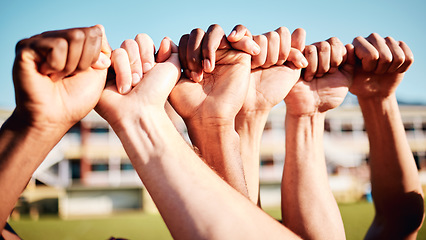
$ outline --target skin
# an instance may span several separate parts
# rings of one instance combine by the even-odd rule
[[[249,84],[250,66],[250,54],[258,54],[258,45],[252,40],[251,35],[245,27],[238,25],[227,38],[219,25],[211,25],[206,33],[200,29],[194,29],[191,34],[182,36],[179,46],[179,57],[186,76],[190,76],[192,80],[182,77],[171,93],[169,99],[171,104],[176,111],[184,120],[187,126],[189,135],[193,144],[199,151],[202,157],[210,167],[216,171],[222,178],[243,195],[248,196],[240,152],[240,144],[239,137],[235,129],[235,117],[243,105]]]
[[[283,100],[300,76],[301,68],[306,67],[307,62],[302,53],[305,43],[305,38],[306,32],[302,29],[296,29],[291,36],[287,28],[281,27],[274,31],[253,37],[254,41],[260,46],[261,50],[259,54],[252,57],[250,80],[247,95],[242,106],[235,119],[235,127],[240,139],[240,149],[243,162],[244,171],[248,189],[249,199],[259,205],[258,197],[259,193],[259,160],[261,136],[269,113],[272,108]]]
[[[174,239],[247,239],[272,238],[299,239],[296,235],[263,212],[219,177],[212,169],[201,160],[182,138],[167,115],[164,108],[168,96],[174,87],[180,76],[180,66],[176,46],[167,38],[162,42],[155,62],[150,70],[146,72],[140,82],[125,95],[120,94],[113,83],[106,88],[96,109],[110,124],[119,137],[132,163],[159,210]],[[113,54],[112,60],[116,73],[122,72],[116,68],[126,69],[127,73],[131,72],[129,65],[135,60],[130,57],[138,54],[124,53],[130,49],[116,49]],[[138,44],[139,48],[151,48],[150,41],[145,38],[144,44]]]
[[[342,219],[336,202],[329,187],[323,147],[323,139],[325,112],[338,106],[342,103],[348,91],[350,80],[345,64],[345,60],[347,53],[343,44],[336,38],[330,38],[329,40],[306,46],[304,53],[309,63],[302,77],[291,90],[285,99],[287,109],[285,122],[286,136],[286,153],[282,184],[282,210],[283,224],[305,239],[345,239],[345,234]]]
[[[354,65],[353,80],[350,92],[357,96],[364,118],[370,145],[370,155],[369,162],[371,173],[372,194],[376,211],[376,215],[370,228],[366,235],[365,239],[415,239],[424,219],[424,199],[415,162],[406,137],[395,94],[395,90],[403,78],[405,73],[414,61],[413,53],[403,41],[397,41],[390,37],[383,38],[375,32],[366,38],[358,37],[354,39],[353,44],[356,61]]]
[[[0,225],[2,230],[9,215],[33,173],[49,152],[68,130],[72,126],[90,112],[97,103],[105,85],[107,70],[110,64],[110,56],[111,52],[102,26],[98,25],[90,28],[80,28],[46,32],[21,41],[16,46],[16,56],[13,68],[13,77],[16,99],[16,107],[10,118],[5,122],[0,131],[0,193],[1,197],[0,202]]]

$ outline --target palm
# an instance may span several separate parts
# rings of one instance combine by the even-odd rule
[[[257,69],[253,70],[250,76],[250,84],[245,101],[240,113],[244,113],[256,111],[269,111],[274,106],[284,99],[300,76],[300,69],[283,65],[281,66],[274,66],[267,69]]]
[[[356,66],[354,71],[353,80],[350,90],[351,93],[359,97],[366,98],[375,96],[386,97],[395,92],[397,87],[404,77],[404,73],[394,73],[376,74],[373,72],[369,72],[363,71],[361,66]]]
[[[342,103],[347,93],[350,81],[348,74],[342,71],[336,71],[336,72],[327,74],[320,78],[315,78],[309,82],[299,79],[293,88],[289,93],[285,99],[288,113],[295,115],[308,115],[317,112],[323,112],[337,107]]]
[[[173,53],[167,61],[162,63],[156,63],[152,69],[144,75],[141,81],[131,92],[126,95],[120,94],[114,84],[116,79],[111,80],[109,85],[103,92],[100,100],[95,110],[112,125],[118,122],[124,116],[134,113],[138,114],[139,112],[134,106],[147,107],[154,107],[158,109],[162,109],[170,92],[175,85],[179,77],[180,71],[180,67],[178,57],[176,53]]]
[[[187,79],[182,78],[172,91],[170,99],[172,105],[182,118],[187,119],[205,118],[226,119],[233,119],[240,109],[243,104],[246,95],[250,70],[250,58],[247,54],[234,50],[218,50],[216,53],[217,58],[216,67],[212,73],[205,73],[203,80],[199,83],[194,83]]]
[[[17,95],[17,108],[35,114],[31,117],[43,116],[47,119],[32,119],[36,121],[46,121],[57,124],[58,123],[72,125],[90,112],[96,104],[100,96],[105,83],[106,75],[107,70],[99,70],[91,68],[64,79],[54,80],[47,75],[40,74],[34,62],[27,62],[23,61],[15,64],[14,69],[14,79]]]

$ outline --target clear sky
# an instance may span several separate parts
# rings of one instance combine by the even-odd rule
[[[123,40],[134,37],[137,33],[148,33],[157,45],[164,36],[168,36],[177,43],[182,35],[197,27],[206,30],[210,24],[216,23],[222,26],[227,34],[237,24],[242,24],[248,27],[253,34],[259,34],[276,29],[280,26],[285,26],[292,31],[300,26],[307,31],[307,44],[327,39],[332,36],[336,36],[344,43],[349,43],[357,36],[367,36],[374,31],[383,36],[391,36],[408,44],[414,53],[415,61],[397,91],[397,96],[400,100],[426,103],[426,80],[422,71],[426,71],[426,49],[424,45],[426,37],[426,1],[422,0],[360,0],[354,1],[342,0],[320,1],[316,0],[298,1],[275,0],[265,1],[233,1],[229,0],[193,1],[151,1],[135,0],[109,1],[85,0],[61,1],[55,0],[33,1],[11,1],[2,1],[0,8],[0,51],[2,55],[0,59],[0,108],[12,109],[15,105],[11,70],[13,65],[15,44],[21,39],[44,31],[101,24],[105,25],[107,36],[112,47],[117,49]]]

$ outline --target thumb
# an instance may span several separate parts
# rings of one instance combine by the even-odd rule
[[[104,25],[97,24],[95,26],[101,29],[102,33],[101,47],[101,51],[98,59],[92,66],[93,68],[102,70],[108,68],[111,64],[111,60],[110,60],[112,53],[112,49],[109,44],[106,36],[105,29],[103,26]]]

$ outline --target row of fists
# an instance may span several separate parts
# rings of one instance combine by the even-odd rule
[[[98,25],[93,27],[46,32],[21,41],[17,44],[15,61],[13,74],[17,101],[17,111],[25,115],[32,122],[60,123],[68,128],[87,114],[98,103],[105,85],[107,70],[111,63],[116,73],[115,92],[126,95],[143,80],[147,82],[141,98],[153,104],[153,100],[147,97],[160,98],[164,102],[180,77],[180,63],[184,74],[170,97],[172,103],[182,99],[187,99],[187,103],[183,102],[181,112],[184,118],[193,118],[198,112],[217,114],[232,118],[239,112],[268,109],[283,99],[301,77],[305,80],[301,85],[310,85],[308,89],[316,88],[323,94],[330,96],[329,87],[335,83],[340,87],[350,87],[351,92],[360,97],[387,96],[394,93],[396,87],[413,61],[413,55],[405,43],[373,34],[366,38],[357,37],[352,44],[344,45],[335,38],[305,47],[305,32],[298,28],[292,35],[285,27],[262,35],[254,36],[244,27],[238,24],[227,37],[219,25],[212,25],[206,33],[196,28],[191,34],[182,36],[179,48],[167,37],[163,40],[157,53],[151,39],[146,34],[140,34],[133,40],[124,41],[121,48],[111,51],[102,26]],[[229,104],[218,113],[218,109],[203,108],[200,104],[210,96],[216,97],[216,92],[244,96],[240,100],[226,99]],[[189,85],[190,81],[202,83],[190,86],[197,90],[179,90],[181,86]],[[167,72],[159,71],[147,74],[159,64],[163,63]],[[316,95],[315,106],[320,106],[321,95]],[[160,95],[161,86],[165,86],[164,93]],[[285,101],[289,104],[303,100]],[[160,76],[167,78],[163,85]],[[200,102],[192,101],[191,96],[197,98]],[[154,91],[158,94],[147,94]],[[188,103],[192,108],[187,109]]]

